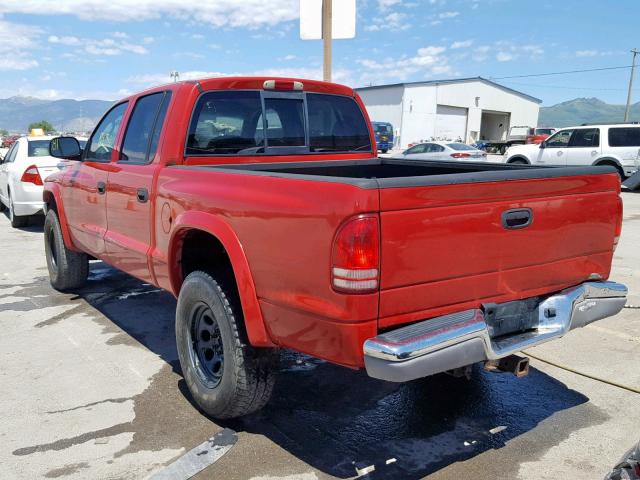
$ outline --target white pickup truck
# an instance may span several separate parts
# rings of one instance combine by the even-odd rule
[[[515,145],[509,148],[503,156],[504,163],[558,166],[610,165],[616,167],[622,179],[632,175],[640,168],[640,124],[603,124],[599,125],[586,125],[561,129],[540,144]]]

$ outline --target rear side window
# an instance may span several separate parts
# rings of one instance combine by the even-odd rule
[[[609,147],[640,147],[640,127],[624,127],[622,128],[609,128],[608,136]]]
[[[110,161],[115,142],[128,102],[124,102],[113,107],[103,118],[93,133],[87,145],[85,160],[107,161]]]
[[[32,140],[28,142],[28,157],[40,157],[49,156],[49,146],[50,140]]]
[[[120,158],[121,162],[145,164],[152,161],[156,153],[158,141],[170,99],[170,92],[160,92],[145,96],[137,100],[127,126]]]
[[[359,107],[353,98],[343,96],[316,94],[307,94],[307,104],[309,115],[310,151],[371,151],[371,144],[367,124]]]
[[[573,130],[564,130],[559,132],[552,136],[545,142],[547,147],[552,148],[563,148],[568,146]]]
[[[600,136],[598,127],[591,129],[576,129],[573,134],[571,138],[569,143],[569,147],[594,147],[599,146],[599,136]]]
[[[258,121],[262,122],[262,106],[259,92],[253,91],[226,91],[224,92],[210,92],[201,96],[196,105],[193,115],[188,136],[186,153],[190,155],[225,154],[241,154],[248,149],[248,154],[253,149],[264,146],[263,130],[257,131]],[[275,118],[272,124],[276,125]]]

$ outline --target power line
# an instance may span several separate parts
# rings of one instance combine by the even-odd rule
[[[581,87],[569,86],[549,85],[535,84],[509,81],[505,81],[504,84],[535,87],[544,88],[566,89],[571,90],[581,90],[604,91],[627,91],[627,88],[613,88],[591,87]],[[640,87],[639,89],[634,89],[634,91],[640,91]]]
[[[538,77],[547,76],[569,74],[582,73],[600,71],[615,70],[624,69],[628,69],[632,67],[630,64],[626,66],[606,67],[602,68],[586,69],[566,71],[535,74],[520,75],[501,77],[489,77],[489,79],[494,80],[498,80],[516,78]]]

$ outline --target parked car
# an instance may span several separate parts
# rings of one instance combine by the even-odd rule
[[[373,127],[376,142],[378,150],[382,152],[382,153],[386,153],[393,148],[394,137],[393,128],[392,124],[385,122],[377,122],[373,121],[375,122],[371,122]]]
[[[571,166],[608,165],[615,167],[619,174],[623,178],[633,175],[640,167],[640,124],[612,124],[610,125],[586,125],[561,129],[553,135],[538,145],[532,144],[514,146],[508,149],[503,158],[506,163],[519,164]]]
[[[30,215],[42,214],[43,210],[43,179],[48,175],[58,170],[56,166],[61,161],[49,155],[49,146],[52,136],[24,136],[17,139],[12,145],[0,164],[0,209],[8,208],[12,227],[18,227],[27,226]]]
[[[51,142],[51,153],[60,158],[79,159],[45,179],[45,250],[51,285],[62,292],[78,289],[88,280],[89,258],[99,259],[177,296],[176,346],[186,385],[202,411],[216,418],[231,418],[254,412],[267,403],[274,385],[279,348],[291,348],[346,367],[364,368],[371,377],[400,383],[482,362],[521,375],[527,372],[527,359],[514,360],[513,353],[564,335],[570,330],[620,312],[626,301],[626,286],[607,280],[622,221],[619,179],[614,168],[541,168],[473,162],[423,162],[378,158],[374,135],[361,99],[350,87],[310,80],[235,77],[179,82],[150,89],[117,102],[98,123],[82,154],[75,138],[61,137]]]
[[[8,135],[3,138],[0,147],[3,148],[8,148],[21,136],[17,135]]]
[[[528,144],[539,144],[557,131],[555,128],[549,128],[543,127],[539,128],[531,129],[529,135],[527,135],[525,143]]]
[[[487,153],[474,147],[462,143],[452,142],[428,142],[413,146],[399,154],[393,156],[396,158],[402,158],[416,160],[426,160],[451,161],[452,159],[469,161],[486,159]]]

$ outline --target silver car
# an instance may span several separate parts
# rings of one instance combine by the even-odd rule
[[[434,141],[415,145],[401,153],[393,156],[393,158],[401,158],[415,160],[442,161],[462,160],[463,161],[479,161],[486,160],[487,155],[486,152],[479,150],[463,143]]]

